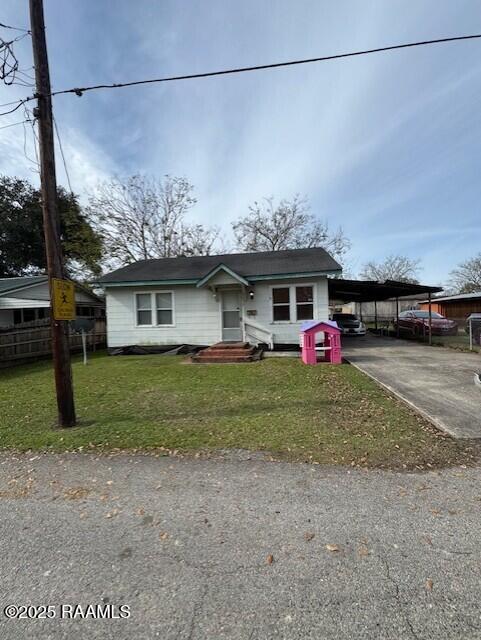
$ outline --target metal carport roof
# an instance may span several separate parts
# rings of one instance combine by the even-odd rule
[[[355,280],[348,280],[337,278],[328,278],[329,294],[329,299],[341,302],[369,302],[385,300],[387,299],[419,294],[420,295],[437,293],[444,290],[440,287],[430,286],[425,285],[408,283],[391,280],[379,281]]]

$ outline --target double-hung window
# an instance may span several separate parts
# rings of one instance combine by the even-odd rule
[[[173,292],[153,292],[151,293],[139,293],[135,294],[136,308],[136,322],[138,326],[171,326],[174,324],[173,319],[174,310],[173,305]]]
[[[172,293],[170,292],[155,293],[156,307],[156,322],[158,326],[165,325],[173,325],[173,310]]]
[[[290,287],[279,287],[272,290],[273,310],[273,318],[274,322],[290,321]]]
[[[313,311],[314,306],[313,299],[313,286],[296,286],[296,317],[298,321],[303,320],[310,320],[314,318]]]
[[[314,289],[312,285],[291,285],[284,287],[274,287],[272,290],[272,306],[273,310],[272,315],[274,322],[297,322],[314,319]]]

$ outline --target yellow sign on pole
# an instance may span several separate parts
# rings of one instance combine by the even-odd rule
[[[67,280],[52,278],[52,306],[53,316],[55,320],[72,320],[76,318],[75,297],[75,286],[73,282]]]

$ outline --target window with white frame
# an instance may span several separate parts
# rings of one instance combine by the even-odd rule
[[[152,325],[152,298],[150,293],[143,293],[139,294],[136,294],[136,303],[137,325]]]
[[[156,321],[157,325],[173,325],[173,309],[172,292],[161,292],[155,294],[156,304]]]
[[[273,318],[274,322],[290,321],[290,287],[279,287],[272,289],[273,313]]]
[[[298,321],[303,320],[310,320],[314,318],[314,311],[313,290],[313,286],[296,286],[296,317]]]
[[[136,305],[136,320],[138,326],[169,326],[173,325],[173,316],[174,312],[173,305],[173,296],[172,292],[153,292],[151,293],[138,293],[135,295]]]

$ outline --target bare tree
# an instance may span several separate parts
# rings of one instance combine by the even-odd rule
[[[361,278],[367,280],[374,280],[378,281],[391,280],[395,280],[408,283],[418,283],[417,277],[420,266],[420,260],[412,259],[405,256],[397,255],[389,255],[384,261],[377,263],[372,261],[364,264],[360,273]]]
[[[238,219],[232,225],[238,249],[242,251],[273,251],[287,249],[317,247],[322,247],[340,260],[350,247],[350,241],[345,237],[341,228],[334,232],[330,232],[327,222],[320,220],[311,214],[307,200],[299,195],[295,195],[291,200],[282,199],[277,205],[272,197],[263,199],[262,203],[256,202],[249,206],[249,211],[247,215]]]
[[[109,266],[127,264],[144,259],[170,257],[185,255],[207,255],[212,251],[219,233],[217,229],[189,223],[185,219],[186,214],[197,201],[193,196],[193,187],[185,178],[165,176],[163,180],[152,179],[139,175],[134,175],[124,179],[116,177],[99,185],[89,199],[89,212],[90,218],[101,232],[108,255]]]
[[[450,287],[457,293],[473,293],[481,291],[481,252],[478,255],[463,262],[450,273]]]

